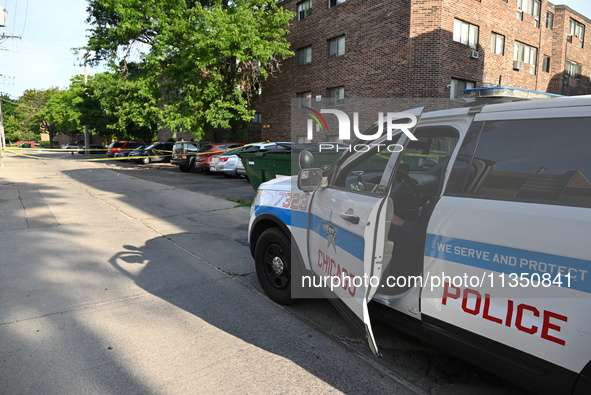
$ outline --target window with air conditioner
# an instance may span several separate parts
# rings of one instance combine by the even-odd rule
[[[582,48],[583,46],[585,31],[585,25],[573,19],[570,19],[569,30],[569,34],[570,36],[579,38],[581,45]]]
[[[537,48],[517,41],[516,40],[514,48],[514,61],[520,61],[527,64],[532,65],[530,73],[534,74],[536,73],[537,55]]]
[[[518,0],[517,5],[517,15],[518,19],[523,20],[523,12],[533,16],[534,20],[534,25],[539,28],[540,24],[541,0]]]

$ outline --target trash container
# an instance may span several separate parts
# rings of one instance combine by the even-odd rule
[[[31,148],[31,144],[29,143],[21,143],[19,146],[19,148]]]
[[[323,168],[330,166],[342,155],[342,151],[326,151],[319,152],[317,145],[298,144],[282,150],[261,150],[254,152],[247,152],[238,154],[241,159],[250,182],[254,189],[257,190],[260,184],[273,179],[280,175],[284,175],[288,176],[297,174],[299,170],[299,154],[303,149],[307,149],[314,154],[314,167]]]

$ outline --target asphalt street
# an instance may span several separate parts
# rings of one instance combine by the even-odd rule
[[[60,153],[34,153],[31,157],[5,154],[0,172],[0,392],[4,394],[128,394],[276,393],[517,394],[521,392],[496,377],[377,324],[378,344],[385,356],[376,358],[326,301],[306,301],[287,308],[270,302],[261,290],[254,273],[254,263],[247,246],[248,208],[239,202],[252,200],[254,192],[247,181],[183,173],[169,164],[141,166],[111,161],[83,161],[84,157]]]

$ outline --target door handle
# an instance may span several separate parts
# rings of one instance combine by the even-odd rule
[[[359,224],[360,218],[359,220],[359,216],[345,212],[341,212],[340,215],[340,217],[344,220],[345,220],[354,224]]]

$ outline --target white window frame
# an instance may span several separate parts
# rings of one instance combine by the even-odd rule
[[[538,50],[537,48],[521,42],[515,40],[514,51],[514,60],[522,61],[524,63],[528,64],[532,66],[531,71],[532,75],[536,73],[537,60]]]
[[[496,54],[503,55],[504,55],[505,45],[505,36],[498,33],[492,32],[491,35],[491,52]]]
[[[454,24],[453,41],[468,45],[473,48],[476,48],[478,44],[479,28],[478,26],[469,23],[458,19],[454,19]]]

